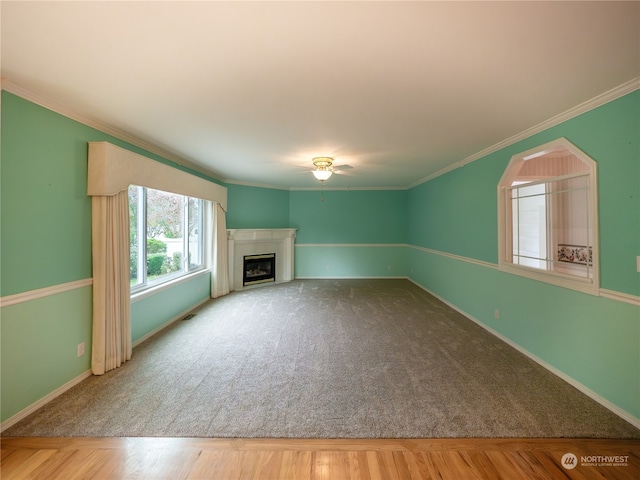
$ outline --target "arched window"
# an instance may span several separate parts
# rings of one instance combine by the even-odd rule
[[[499,264],[501,269],[538,280],[592,293],[597,293],[598,283],[597,163],[565,138],[557,140],[513,156],[504,173],[498,186],[499,220]]]

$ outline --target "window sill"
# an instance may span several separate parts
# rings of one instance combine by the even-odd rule
[[[597,284],[593,279],[583,278],[568,275],[564,275],[560,273],[540,270],[523,266],[516,265],[504,262],[499,264],[499,270],[545,283],[554,285],[597,296],[599,293]]]
[[[160,284],[154,285],[135,292],[130,295],[130,301],[132,304],[136,302],[176,286],[180,284],[211,273],[210,269],[204,268],[203,269],[169,280]]]

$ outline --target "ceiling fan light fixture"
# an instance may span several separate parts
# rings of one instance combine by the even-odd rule
[[[312,170],[312,173],[316,179],[322,182],[326,181],[331,177],[332,173],[331,166],[333,162],[333,158],[329,157],[315,157],[312,161],[313,165],[317,168],[314,170]]]
[[[328,180],[331,176],[333,172],[327,169],[316,169],[318,170],[313,170],[312,173],[316,179],[320,181],[324,181]]]

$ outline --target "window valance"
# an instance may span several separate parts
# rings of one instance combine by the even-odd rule
[[[91,196],[111,196],[125,190],[131,185],[137,185],[212,201],[220,204],[225,211],[227,210],[227,191],[225,187],[143,156],[107,142],[89,142],[88,177],[87,193]]]

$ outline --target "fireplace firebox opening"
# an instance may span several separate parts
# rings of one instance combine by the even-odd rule
[[[275,282],[275,272],[276,268],[275,259],[275,253],[267,253],[269,254],[251,255],[243,256],[243,286],[247,286],[252,285],[270,282]]]

